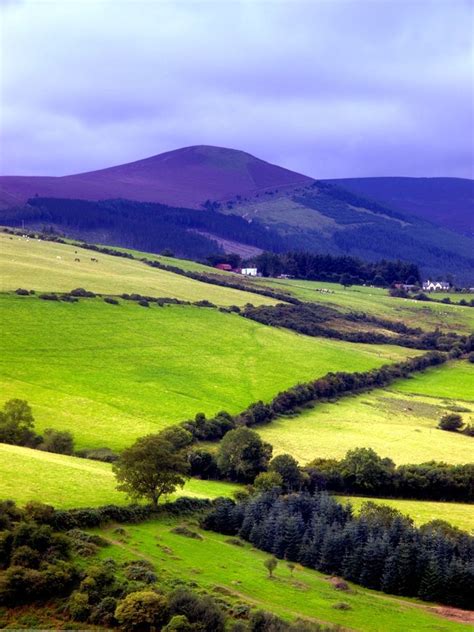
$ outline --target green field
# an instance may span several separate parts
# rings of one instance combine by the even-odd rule
[[[441,431],[437,427],[440,418],[454,407],[469,408],[470,412],[462,412],[465,423],[474,423],[474,406],[467,406],[464,401],[440,399],[402,392],[405,388],[429,378],[431,371],[396,384],[398,390],[380,389],[355,396],[343,398],[333,403],[322,403],[296,417],[281,418],[259,429],[262,438],[274,445],[274,454],[288,452],[304,464],[316,458],[342,458],[348,450],[357,447],[372,447],[379,455],[391,457],[397,464],[426,462],[434,459],[454,464],[474,461],[474,447],[472,438],[460,434]],[[444,367],[436,373],[442,381],[443,372],[449,376],[456,373],[458,366],[464,366],[465,362]]]
[[[201,534],[202,540],[188,538],[170,531],[182,521],[163,518],[138,525],[125,525],[126,535],[118,540],[113,526],[99,532],[113,544],[103,549],[101,555],[105,558],[113,558],[120,562],[140,558],[147,559],[155,565],[160,577],[160,582],[172,588],[175,581],[185,579],[231,603],[244,602],[256,607],[265,609],[287,619],[303,618],[337,624],[347,629],[367,632],[450,631],[466,631],[470,626],[450,621],[437,615],[421,602],[405,599],[399,599],[353,585],[353,591],[341,593],[333,588],[325,575],[297,565],[292,578],[285,563],[280,561],[273,580],[268,579],[263,563],[268,556],[245,543],[241,546],[229,543],[227,537],[216,533],[199,530],[188,520],[187,525]],[[334,605],[342,601],[348,603],[352,609],[345,611],[335,609]]]
[[[77,287],[83,287],[94,292],[109,294],[136,293],[153,296],[175,297],[184,300],[195,301],[205,299],[219,305],[243,305],[250,302],[255,305],[266,304],[275,304],[274,300],[260,295],[204,283],[179,275],[150,267],[138,261],[97,253],[71,245],[23,238],[0,233],[0,291],[10,291],[22,287],[39,291],[69,291]],[[200,265],[182,261],[178,267],[185,269],[193,269]],[[179,264],[173,258],[162,261],[171,265]],[[92,262],[90,258],[98,258],[98,263]]]
[[[21,505],[29,501],[35,501],[51,504],[58,508],[68,508],[94,506],[110,504],[128,504],[130,501],[125,494],[115,489],[115,478],[110,464],[15,446],[0,444],[0,499],[12,499]],[[179,495],[215,498],[219,496],[230,496],[239,487],[230,483],[190,479],[183,489],[179,491]]]
[[[335,496],[338,500],[345,503],[348,502],[353,506],[356,511],[359,511],[363,503],[368,501],[383,505],[387,505],[412,518],[418,527],[433,520],[442,520],[448,522],[454,526],[466,531],[474,535],[474,504],[438,502],[415,500],[393,499],[347,496]]]
[[[413,375],[409,379],[401,380],[395,383],[392,388],[402,393],[413,394],[418,394],[433,397],[463,400],[469,402],[474,402],[474,364],[467,361],[460,361],[446,366],[438,367],[434,367],[420,374]]]
[[[339,284],[315,281],[310,281],[287,279],[265,279],[253,281],[259,284],[266,285],[282,292],[288,292],[303,301],[323,303],[347,311],[356,311],[365,312],[385,319],[401,321],[410,326],[433,330],[437,327],[446,330],[453,330],[465,333],[471,333],[474,329],[474,309],[469,307],[416,301],[412,299],[405,299],[390,297],[386,289],[372,287],[354,286],[345,289]],[[324,294],[321,289],[330,290]]]
[[[119,306],[108,305],[100,299],[85,299],[73,304],[40,300],[34,296],[0,295],[0,318],[3,334],[0,340],[0,383],[3,402],[14,397],[25,399],[32,405],[38,428],[52,427],[71,430],[76,438],[78,447],[100,447],[123,448],[137,437],[194,416],[199,412],[213,414],[223,409],[235,414],[252,402],[261,399],[268,400],[280,390],[335,370],[366,370],[417,352],[397,347],[353,344],[298,335],[290,331],[271,328],[233,314],[225,314],[213,309],[178,306],[144,308],[133,302],[121,301]]]

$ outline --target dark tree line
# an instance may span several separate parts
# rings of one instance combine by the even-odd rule
[[[249,222],[237,215],[220,213],[212,209],[199,210],[173,207],[157,203],[147,203],[121,199],[97,201],[38,197],[30,199],[25,207],[0,211],[1,222],[11,226],[21,226],[23,221],[30,225],[52,225],[70,234],[82,237],[99,230],[106,235],[107,242],[152,252],[160,252],[167,247],[180,255],[196,258],[203,261],[211,254],[224,253],[216,241],[203,233],[278,252],[288,247],[287,240],[256,221]]]
[[[252,259],[264,276],[278,276],[283,274],[302,279],[339,282],[341,275],[350,275],[353,284],[361,284],[365,283],[386,286],[398,281],[406,282],[410,279],[419,282],[421,278],[419,269],[417,265],[402,261],[390,261],[383,259],[376,262],[365,262],[360,259],[350,256],[337,256],[326,254],[315,254],[308,252],[288,252],[284,254],[278,254],[270,252],[265,252]]]
[[[329,459],[316,459],[303,468],[308,477],[305,485],[310,491],[325,490],[345,494],[358,494],[383,497],[397,497],[413,499],[473,503],[474,499],[474,464],[470,463],[455,465],[434,461],[418,464],[407,464],[396,466],[391,459],[381,457],[369,448],[357,448],[347,452],[343,460]]]
[[[283,559],[300,563],[328,574],[336,574],[369,588],[394,594],[420,598],[427,601],[437,601],[463,608],[471,608],[474,591],[474,538],[438,520],[416,529],[411,520],[386,507],[371,506],[358,517],[354,516],[350,507],[342,505],[323,493],[316,494],[300,493],[283,496],[275,492],[268,492],[236,504],[230,500],[220,500],[215,510],[204,519],[203,527],[231,535],[239,535],[256,547]]]

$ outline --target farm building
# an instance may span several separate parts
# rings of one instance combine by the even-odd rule
[[[241,273],[242,275],[251,276],[257,276],[258,274],[258,269],[253,267],[251,268],[243,268],[241,269]]]
[[[429,280],[423,283],[423,290],[426,291],[430,292],[435,291],[449,291],[450,287],[450,283],[443,281],[431,281]]]

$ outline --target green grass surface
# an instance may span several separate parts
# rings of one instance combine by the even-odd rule
[[[357,447],[372,447],[379,455],[391,457],[397,464],[426,462],[434,459],[454,464],[474,461],[474,443],[472,438],[460,434],[438,430],[437,425],[440,418],[457,406],[469,408],[470,412],[462,412],[465,423],[474,423],[474,406],[466,405],[464,401],[440,399],[401,392],[400,389],[428,378],[430,371],[425,374],[397,383],[398,391],[381,389],[355,396],[343,398],[333,403],[322,403],[298,416],[279,419],[259,429],[260,435],[274,446],[274,454],[288,452],[304,464],[316,458],[342,458],[348,450]],[[456,372],[458,363],[440,369],[448,375]]]
[[[143,308],[133,302],[121,301],[119,306],[108,305],[100,299],[85,299],[73,304],[40,300],[34,296],[0,295],[0,318],[3,334],[0,339],[0,404],[13,397],[25,399],[32,405],[39,430],[50,427],[72,430],[79,447],[99,447],[124,448],[137,437],[194,416],[198,411],[213,414],[223,409],[235,414],[258,399],[268,400],[278,392],[299,382],[313,379],[335,370],[363,371],[417,352],[397,347],[353,344],[298,335],[290,331],[271,328],[233,314],[224,314],[215,309],[175,306]]]
[[[474,309],[469,307],[416,301],[412,299],[405,299],[390,297],[386,289],[370,287],[355,286],[345,289],[340,284],[322,282],[285,279],[259,279],[254,282],[272,287],[281,291],[287,291],[301,300],[326,304],[341,308],[347,311],[362,311],[382,318],[401,321],[413,327],[420,327],[430,331],[439,327],[445,330],[453,330],[470,334],[474,329]],[[317,289],[328,289],[330,293],[322,293]]]
[[[280,561],[273,580],[269,580],[262,562],[269,556],[252,548],[247,543],[237,546],[228,542],[228,537],[216,533],[199,530],[189,521],[179,521],[164,518],[136,525],[125,525],[126,535],[118,540],[113,526],[99,532],[111,541],[112,545],[103,549],[101,555],[122,562],[132,559],[143,558],[152,562],[158,571],[161,583],[172,587],[175,580],[184,578],[232,603],[243,601],[253,606],[267,610],[287,619],[304,618],[338,624],[347,629],[367,632],[450,631],[463,631],[469,629],[468,625],[453,622],[438,616],[425,605],[414,600],[400,599],[352,585],[353,591],[342,593],[334,589],[325,575],[297,565],[292,578],[285,562]],[[200,533],[203,540],[192,539],[170,532],[174,527],[183,522]],[[334,609],[334,605],[342,601],[350,604],[352,610],[344,611]]]
[[[464,400],[470,402],[474,402],[474,364],[464,360],[441,367],[432,368],[420,374],[413,375],[408,379],[399,381],[393,385],[393,389],[403,393],[418,394],[433,397]]]
[[[115,478],[110,464],[3,444],[0,443],[0,499],[14,499],[20,506],[32,500],[54,505],[58,508],[68,508],[94,506],[109,504],[127,504],[131,501],[125,494],[115,489]],[[220,496],[230,496],[239,486],[228,483],[190,479],[182,490],[170,498],[180,495],[214,498]]]
[[[150,267],[138,261],[97,253],[72,245],[22,238],[0,233],[0,291],[9,291],[21,287],[43,291],[69,291],[77,287],[83,287],[94,292],[110,294],[133,293],[155,296],[167,296],[192,301],[206,299],[218,305],[271,304],[276,302],[264,296],[204,283],[175,274]],[[200,265],[182,261],[179,265],[177,260],[169,259],[163,262],[187,269],[196,269]],[[93,257],[98,259],[98,263],[90,261]]]
[[[341,496],[335,497],[342,502],[348,502],[353,506],[356,511],[359,511],[363,503],[369,501],[382,505],[387,505],[398,510],[403,514],[411,517],[417,526],[422,525],[433,520],[443,520],[474,535],[474,504],[452,503],[412,500]]]

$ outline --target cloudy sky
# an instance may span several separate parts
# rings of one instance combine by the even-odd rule
[[[274,0],[163,1],[159,0],[0,0],[0,174],[60,175],[120,164],[187,145],[206,144],[237,148],[315,177],[390,175],[473,177],[473,4],[471,0]]]

